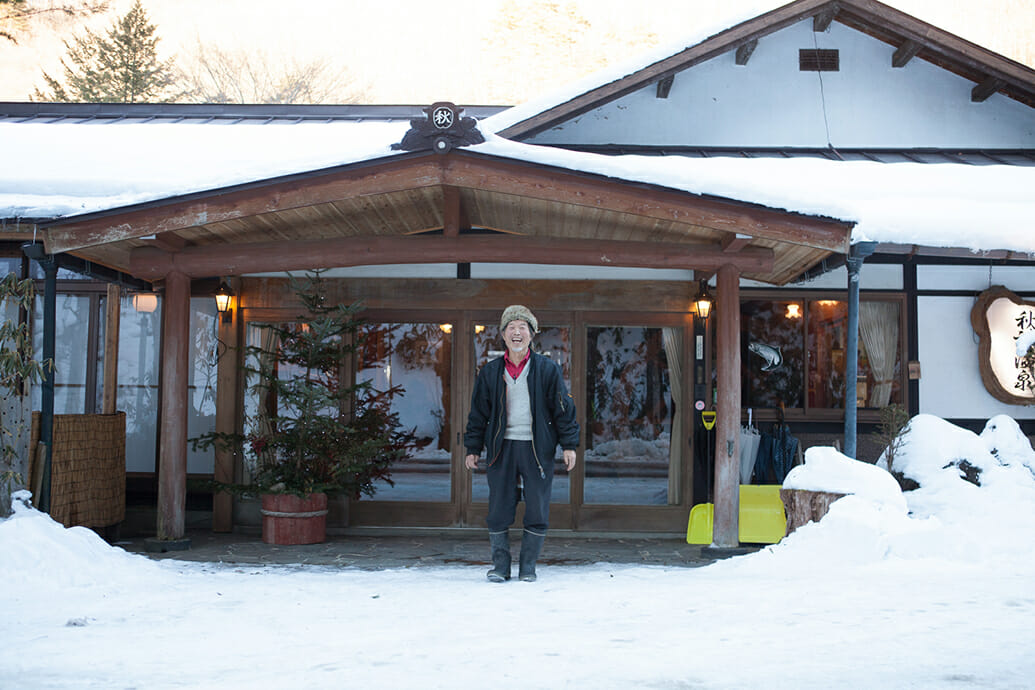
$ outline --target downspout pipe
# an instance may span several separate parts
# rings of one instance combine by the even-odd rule
[[[848,277],[848,323],[847,328],[845,406],[844,454],[854,459],[857,453],[857,428],[858,404],[856,395],[858,375],[858,335],[859,313],[860,276],[862,266],[865,259],[874,253],[877,243],[873,242],[861,242],[852,245],[847,261]]]
[[[43,317],[42,356],[44,362],[55,360],[56,340],[56,285],[57,263],[52,255],[46,253],[43,243],[25,243],[22,248],[24,254],[38,263],[44,272]],[[53,366],[44,366],[41,388],[40,442],[45,444],[45,453],[41,475],[42,480],[40,494],[36,499],[36,506],[41,512],[49,513],[51,506],[51,473],[53,445],[54,395],[54,383],[55,371]],[[34,453],[36,449],[30,449],[30,456]]]

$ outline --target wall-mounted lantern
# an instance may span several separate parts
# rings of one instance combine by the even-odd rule
[[[220,281],[220,284],[215,294],[215,298],[217,311],[220,315],[222,324],[231,324],[233,319],[232,304],[234,293],[226,281]]]
[[[705,320],[709,319],[713,304],[713,300],[707,289],[707,282],[704,280],[700,280],[698,291],[693,301],[696,312],[699,317]]]

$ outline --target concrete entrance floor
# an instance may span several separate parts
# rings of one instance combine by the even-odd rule
[[[258,533],[215,533],[208,530],[189,530],[190,549],[149,554],[143,537],[123,540],[116,543],[127,551],[144,554],[155,559],[170,559],[256,566],[261,565],[312,565],[380,570],[390,568],[459,565],[489,565],[489,547],[487,534],[482,531],[452,530],[365,531],[346,535],[329,535],[326,542],[312,545],[282,546],[265,544]],[[679,567],[700,567],[723,557],[752,552],[753,548],[718,552],[707,547],[686,544],[685,539],[675,537],[593,536],[555,531],[547,537],[539,562],[544,565],[584,565],[598,562]],[[516,558],[521,539],[519,529],[511,534],[512,550]]]

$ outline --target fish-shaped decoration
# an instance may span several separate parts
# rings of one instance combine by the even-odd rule
[[[767,344],[756,342],[751,342],[747,345],[749,351],[761,357],[766,362],[761,368],[762,371],[770,371],[781,366],[783,359],[779,348]]]

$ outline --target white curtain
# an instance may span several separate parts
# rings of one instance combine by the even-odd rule
[[[875,379],[875,383],[868,397],[868,407],[884,407],[889,403],[894,381],[894,372],[897,356],[899,340],[899,304],[894,302],[870,301],[862,301],[860,307],[859,334]]]
[[[255,427],[246,429],[246,433],[264,436],[273,432],[268,412],[274,392],[266,388],[253,389],[254,384],[258,382],[257,378],[250,377],[246,382],[247,390],[246,394],[255,406],[252,418]],[[261,345],[262,353],[259,360],[251,363],[263,372],[273,366],[275,353],[279,345],[278,334],[272,329],[261,324],[248,324],[248,345]],[[258,453],[254,458],[255,466],[267,464],[273,460],[271,450]],[[250,475],[249,463],[245,461],[245,473]],[[251,450],[246,448],[245,454],[246,458],[251,454]],[[250,405],[246,403],[246,416],[249,412]],[[245,482],[250,481],[252,476],[245,476]]]
[[[684,411],[682,407],[682,362],[680,356],[680,331],[675,328],[665,327],[663,331],[663,341],[669,373],[669,380],[672,403],[676,406],[676,413],[672,417],[672,424],[670,437],[669,478],[668,498],[671,505],[679,502],[678,462],[680,449],[682,445]]]

